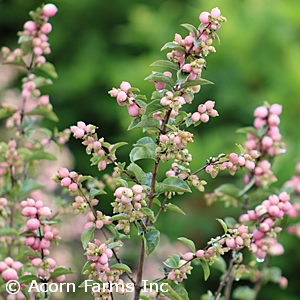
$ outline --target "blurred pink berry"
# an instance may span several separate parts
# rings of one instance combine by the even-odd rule
[[[62,179],[61,182],[61,186],[65,187],[69,187],[72,182],[71,178],[70,177],[66,177]]]
[[[282,112],[282,106],[278,104],[273,104],[269,109],[270,113],[273,114],[277,115],[278,117]]]
[[[262,119],[266,118],[268,115],[268,109],[266,107],[262,106],[258,107],[257,107],[254,112],[254,116]]]
[[[54,4],[48,3],[50,4],[46,4],[43,8],[43,15],[47,17],[52,17],[56,14],[58,10],[56,6]]]
[[[221,12],[219,8],[217,7],[216,7],[212,9],[211,12],[211,16],[213,19],[217,19],[221,14]]]
[[[34,231],[40,227],[40,222],[39,220],[35,218],[36,219],[32,218],[34,219],[29,219],[26,224],[29,230]]]
[[[198,250],[196,253],[197,258],[203,258],[205,254],[204,250]]]
[[[16,280],[18,279],[18,275],[16,271],[17,270],[11,269],[13,268],[9,268],[5,270],[2,273],[2,279],[6,282],[10,281],[11,280]]]
[[[24,25],[24,29],[30,31],[28,32],[32,32],[36,30],[37,28],[36,23],[33,21],[27,21]]]
[[[65,178],[69,176],[69,170],[66,168],[61,168],[58,173],[60,178]]]
[[[68,187],[71,192],[75,192],[78,188],[78,187],[77,183],[71,183]]]
[[[52,25],[49,23],[44,23],[41,27],[40,29],[43,34],[49,34],[52,30]]]
[[[139,108],[135,103],[131,103],[133,104],[128,105],[127,110],[128,108],[128,112],[131,117],[137,117],[139,114]]]
[[[208,24],[209,22],[209,18],[210,14],[207,12],[202,12],[199,17],[200,22],[202,22],[204,24]]]
[[[129,91],[127,90],[131,88],[131,87],[130,83],[123,81],[120,86],[120,88],[123,92],[127,93]]]

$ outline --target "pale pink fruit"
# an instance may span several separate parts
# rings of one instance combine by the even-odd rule
[[[54,4],[48,3],[50,4],[46,4],[43,8],[43,15],[47,17],[52,17],[56,14],[58,10],[56,6]]]
[[[214,19],[218,19],[216,18],[220,17],[221,13],[220,9],[217,7],[216,7],[212,9],[211,12],[211,17]]]
[[[34,231],[40,227],[40,221],[38,219],[34,218],[30,219],[29,219],[26,224],[29,230]]]
[[[208,12],[202,12],[199,17],[200,22],[204,23],[202,24],[207,24],[209,23],[209,19],[210,15]]]

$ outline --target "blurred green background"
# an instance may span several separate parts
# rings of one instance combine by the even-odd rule
[[[188,34],[179,24],[186,23],[199,25],[199,12],[218,6],[228,20],[219,31],[221,45],[215,44],[217,52],[207,57],[207,69],[203,74],[204,78],[213,81],[216,85],[204,86],[188,110],[195,111],[197,106],[209,99],[215,100],[220,116],[192,130],[195,135],[195,143],[189,148],[194,157],[192,166],[193,170],[204,165],[208,157],[237,150],[235,143],[243,143],[244,136],[235,132],[238,128],[251,125],[253,121],[253,109],[266,101],[283,105],[283,111],[280,128],[287,146],[287,153],[276,161],[273,170],[278,178],[279,187],[293,175],[295,163],[300,156],[300,119],[299,115],[300,105],[300,0],[283,1],[277,0],[214,0],[208,1],[180,0],[107,0],[58,0],[52,2],[60,8],[58,13],[51,21],[54,30],[50,35],[52,54],[47,58],[55,64],[59,77],[53,84],[42,91],[50,94],[52,104],[60,120],[57,128],[62,129],[75,124],[79,120],[99,126],[99,134],[111,143],[127,140],[131,146],[142,134],[137,131],[126,132],[130,119],[125,108],[119,107],[107,92],[113,87],[118,87],[122,80],[128,81],[150,98],[154,85],[143,80],[153,69],[149,66],[153,61],[165,58],[166,53],[158,51],[168,41],[172,41],[175,33]],[[193,239],[198,247],[204,247],[209,238],[222,233],[216,218],[232,215],[238,216],[239,210],[227,209],[221,204],[206,207],[202,194],[196,192],[191,196],[178,197],[175,201],[187,213],[188,217],[169,212],[159,224],[172,243],[181,235]],[[271,284],[263,289],[258,299],[299,299],[300,290],[298,280],[300,257],[297,250],[300,244],[296,237],[291,237],[283,234],[282,239],[285,243],[285,256],[272,259],[271,264],[279,265],[290,282],[289,288],[284,291]],[[36,0],[1,0],[0,5],[0,27],[1,45],[15,46],[17,38],[15,34],[28,18],[28,12],[44,2]],[[220,273],[214,270],[211,280],[204,284],[202,268],[194,268],[192,278],[185,283],[192,300],[196,299],[208,289],[216,291]],[[101,177],[96,168],[90,167],[89,159],[79,141],[72,138],[68,144],[75,158],[75,170],[84,174],[91,174]],[[224,175],[215,180],[203,175],[208,182],[207,191],[211,191],[221,183],[233,181],[242,186],[242,176],[232,177]],[[126,160],[130,149],[129,145],[119,150],[119,160]],[[76,300],[83,295],[69,295]],[[128,261],[135,261],[127,253]],[[78,252],[82,251],[78,243]],[[169,168],[165,165],[161,170]],[[74,257],[80,256],[73,252]]]

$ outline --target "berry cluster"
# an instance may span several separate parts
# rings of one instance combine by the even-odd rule
[[[54,16],[57,12],[56,6],[52,4],[47,4],[32,14],[33,21],[27,21],[24,25],[24,31],[19,33],[20,37],[20,41],[27,41],[32,43],[33,52],[35,56],[35,64],[39,67],[47,61],[43,55],[44,54],[50,54],[51,52],[50,46],[47,35],[52,31],[52,25],[48,22],[49,18]],[[11,52],[9,48],[3,46],[2,51],[6,62],[16,62],[20,61],[25,53],[23,53],[22,49],[18,48]]]
[[[50,254],[49,248],[52,241],[56,243],[61,239],[58,235],[59,232],[57,228],[51,228],[51,226],[43,223],[43,219],[51,217],[51,211],[49,207],[45,206],[41,200],[36,201],[33,199],[29,198],[25,201],[21,202],[22,211],[22,215],[29,218],[26,224],[27,226],[23,228],[23,232],[31,231],[34,235],[30,234],[27,236],[24,243],[30,247],[34,250],[40,252],[45,256]]]
[[[193,134],[189,132],[183,130],[179,130],[176,132],[171,131],[166,134],[160,135],[159,140],[160,141],[159,145],[156,149],[156,154],[162,161],[166,161],[171,160],[175,158],[181,160],[184,155],[185,154],[180,151],[184,150],[189,142],[193,142]]]
[[[268,199],[263,201],[261,205],[256,206],[255,210],[250,210],[245,214],[241,215],[240,222],[245,223],[253,222],[257,225],[253,232],[253,240],[251,244],[251,249],[258,259],[264,259],[267,253],[271,255],[280,255],[284,252],[282,245],[278,243],[276,237],[277,237],[276,233],[280,232],[282,228],[274,227],[276,219],[282,219],[284,215],[288,213],[292,206],[290,202],[290,196],[285,192],[283,192],[278,195],[270,195]]]
[[[206,123],[209,121],[209,117],[215,117],[219,115],[217,111],[217,110],[214,109],[215,102],[210,100],[208,102],[207,100],[204,104],[200,104],[198,107],[198,111],[192,114],[191,119],[194,123],[196,123],[200,121],[204,123]]]
[[[202,70],[205,66],[205,61],[202,56],[207,56],[211,52],[215,52],[215,49],[212,45],[212,41],[217,38],[216,31],[221,28],[221,23],[227,20],[222,16],[220,11],[218,8],[214,8],[210,14],[207,12],[202,12],[199,17],[201,23],[198,29],[196,29],[183,39],[179,34],[175,34],[175,43],[182,47],[182,49],[177,49],[167,54],[168,59],[177,64],[182,68],[184,72],[190,74],[188,80],[193,80],[201,76]],[[187,57],[190,61],[186,61]]]
[[[141,185],[136,184],[130,188],[122,187],[117,188],[114,194],[116,201],[112,202],[113,210],[114,213],[121,213],[126,214],[126,218],[118,221],[120,222],[116,226],[116,230],[122,230],[126,233],[129,233],[130,229],[130,222],[133,222],[137,220],[141,220],[145,215],[139,210],[147,205],[146,198],[146,193]]]
[[[131,117],[136,117],[142,114],[143,112],[143,108],[138,104],[132,91],[137,89],[131,87],[131,84],[127,82],[123,81],[120,85],[120,89],[113,88],[109,93],[111,96],[117,99],[117,103],[121,106],[123,106],[127,105],[128,112]]]
[[[78,188],[79,181],[82,176],[77,173],[73,171],[70,172],[67,168],[61,168],[57,173],[55,176],[56,181],[60,181],[61,186],[69,189],[69,191],[74,192],[75,192],[79,189]]]
[[[182,266],[169,272],[168,277],[169,280],[176,280],[177,282],[181,282],[184,280],[182,279],[187,279],[187,275],[191,274],[191,270],[193,269],[190,262],[187,262],[183,257],[183,259],[179,261],[179,265]]]
[[[5,260],[0,262],[0,271],[2,279],[6,282],[7,282],[11,280],[18,280],[19,277],[17,271],[23,267],[23,265],[22,263],[18,261],[14,261],[11,257],[6,257]]]
[[[250,154],[245,154],[239,155],[235,153],[230,153],[227,157],[225,156],[221,159],[226,159],[226,161],[215,160],[211,160],[205,169],[207,173],[208,173],[214,178],[218,175],[219,171],[225,171],[227,170],[231,175],[235,174],[239,167],[244,167],[250,171],[254,170],[255,166],[255,159],[259,157],[259,153],[255,150],[250,152]]]

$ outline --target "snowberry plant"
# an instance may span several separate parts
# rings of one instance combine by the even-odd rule
[[[154,62],[151,66],[163,71],[153,71],[146,79],[155,88],[149,99],[127,81],[123,81],[118,88],[114,88],[108,93],[133,119],[127,130],[140,130],[145,135],[133,145],[127,162],[118,161],[117,151],[127,142],[111,144],[102,137],[103,131],[98,129],[97,124],[87,124],[81,121],[62,132],[41,127],[41,118],[47,118],[58,121],[47,96],[41,94],[40,86],[52,83],[51,79],[57,77],[54,66],[46,60],[45,55],[51,52],[47,34],[53,29],[48,19],[56,14],[57,8],[52,4],[46,4],[30,14],[33,20],[26,22],[19,38],[20,47],[13,51],[3,46],[4,65],[16,65],[25,69],[19,105],[1,104],[0,117],[7,118],[6,127],[11,130],[10,140],[1,143],[1,196],[0,200],[2,249],[0,267],[2,283],[0,292],[8,299],[45,299],[50,297],[51,293],[30,288],[34,280],[38,285],[63,282],[70,270],[56,265],[50,251],[51,244],[58,244],[60,239],[56,220],[48,206],[40,199],[42,186],[36,179],[39,160],[52,160],[56,157],[45,149],[51,144],[63,145],[71,134],[85,146],[86,153],[91,156],[91,162],[103,175],[103,182],[61,166],[52,179],[72,196],[74,219],[80,214],[85,214],[86,222],[81,235],[83,250],[86,260],[81,273],[87,278],[79,287],[87,288],[95,299],[114,299],[116,293],[132,299],[189,299],[184,282],[191,275],[193,267],[202,266],[205,280],[209,278],[211,266],[217,266],[222,272],[219,286],[203,295],[201,299],[256,299],[263,283],[270,281],[277,283],[283,288],[287,286],[287,280],[278,268],[269,267],[270,256],[283,255],[284,249],[279,239],[283,221],[288,217],[296,218],[300,210],[297,200],[299,193],[299,176],[293,177],[284,187],[270,190],[269,186],[277,180],[270,168],[275,158],[285,152],[285,146],[278,128],[282,111],[281,105],[265,103],[254,111],[254,125],[240,130],[248,136],[244,145],[237,145],[238,153],[233,152],[208,158],[200,169],[193,170],[193,154],[188,151],[189,144],[194,142],[194,135],[188,131],[191,126],[205,126],[211,119],[219,115],[214,101],[208,100],[199,104],[196,95],[203,86],[212,83],[203,78],[202,74],[206,67],[206,56],[216,51],[213,42],[219,39],[217,32],[226,20],[218,8],[199,14],[200,25],[182,24],[187,30],[187,36],[175,35],[175,40],[162,46],[162,51],[167,51],[166,59]],[[240,207],[240,218],[236,220],[229,216],[225,220],[217,219],[220,224],[220,234],[200,247],[187,237],[177,238],[191,250],[184,253],[175,253],[161,262],[161,276],[153,280],[144,276],[144,264],[147,259],[160,245],[160,233],[164,229],[157,226],[157,220],[170,211],[184,214],[180,207],[172,203],[174,196],[184,200],[186,193],[204,193],[206,183],[200,175],[205,172],[215,178],[221,171],[233,175],[237,172],[244,172],[244,187],[226,183],[204,197],[210,205],[213,201],[223,201],[228,205]],[[137,265],[129,265],[122,257],[121,246],[126,252],[127,240],[135,234],[141,243],[129,251],[135,251],[138,261]],[[109,215],[103,214],[100,200],[102,194],[112,194],[111,211]],[[12,280],[18,280],[21,289],[16,295],[6,295],[5,286]],[[232,291],[232,282],[241,279],[250,280],[248,287],[240,286]],[[299,224],[294,224],[287,229],[290,233],[299,235]],[[143,159],[151,161],[152,167],[149,171],[141,167]],[[197,112],[189,111],[189,104],[197,101]],[[170,169],[164,174],[159,174],[162,163]],[[47,197],[50,205],[54,195],[48,191]]]

